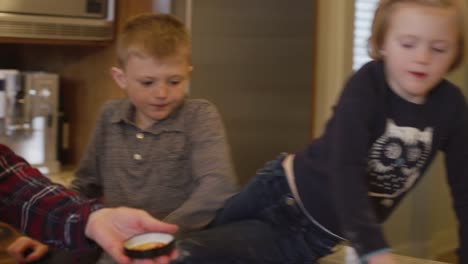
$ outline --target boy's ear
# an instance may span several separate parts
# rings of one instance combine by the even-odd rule
[[[193,72],[193,68],[194,68],[192,65],[188,67],[188,75],[190,79]]]
[[[124,71],[121,69],[116,67],[112,67],[110,71],[110,73],[116,83],[120,88],[125,89],[127,85],[127,83]]]

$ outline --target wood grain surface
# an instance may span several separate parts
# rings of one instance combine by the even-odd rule
[[[15,261],[7,254],[6,250],[10,243],[11,243],[20,236],[20,233],[12,227],[6,223],[0,222],[0,264],[15,264]]]

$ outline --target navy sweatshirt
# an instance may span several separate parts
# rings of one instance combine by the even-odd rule
[[[392,91],[384,79],[383,62],[370,62],[364,66],[349,79],[334,110],[332,118],[328,121],[324,134],[302,150],[296,153],[293,167],[299,194],[308,212],[320,223],[331,231],[347,239],[361,256],[388,247],[380,225],[394,210],[401,200],[415,185],[421,178],[438,150],[445,152],[448,181],[452,194],[454,207],[460,224],[460,263],[468,263],[468,151],[468,112],[464,97],[459,88],[444,79],[429,93],[424,104],[415,104],[401,98]]]

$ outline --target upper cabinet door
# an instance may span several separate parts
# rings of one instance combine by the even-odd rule
[[[45,43],[63,43],[78,44],[103,43],[110,42],[114,37],[114,30],[115,4],[114,0],[76,0],[72,1],[52,0],[37,0],[33,1],[27,0],[0,0],[0,42],[9,42],[32,43],[36,42]]]
[[[33,1],[29,0],[0,0],[0,12],[12,14],[35,15],[58,16],[66,16],[88,18],[106,18],[108,14],[107,15],[108,5],[113,1],[103,0],[75,0],[71,1],[55,0],[35,0]]]

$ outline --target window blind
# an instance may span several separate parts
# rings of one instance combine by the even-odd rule
[[[355,0],[354,28],[353,39],[353,71],[358,70],[362,65],[371,60],[367,52],[367,45],[371,30],[371,26],[375,10],[377,6],[379,0]]]

